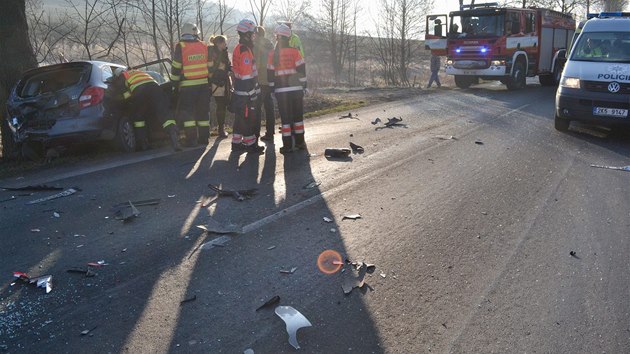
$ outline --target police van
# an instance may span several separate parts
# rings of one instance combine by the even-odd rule
[[[616,12],[612,13],[601,13],[597,16],[586,21],[576,42],[572,47],[569,57],[564,69],[556,95],[555,104],[555,128],[560,131],[567,131],[571,121],[580,121],[593,124],[610,126],[623,125],[630,125],[630,13]]]

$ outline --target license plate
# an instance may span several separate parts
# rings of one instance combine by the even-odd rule
[[[601,116],[622,117],[627,117],[628,115],[628,110],[626,109],[609,108],[601,107],[594,107],[593,110],[593,114],[596,115]]]
[[[477,74],[477,71],[471,70],[465,70],[464,73],[466,75],[473,75]]]

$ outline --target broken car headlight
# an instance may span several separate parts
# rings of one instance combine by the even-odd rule
[[[569,77],[562,77],[560,85],[563,87],[568,88],[579,89],[580,87],[580,82],[579,78]]]

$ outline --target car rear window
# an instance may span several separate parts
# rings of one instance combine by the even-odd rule
[[[48,67],[44,67],[40,70],[36,70],[27,74],[28,75],[23,81],[17,89],[17,95],[23,98],[34,97],[43,94],[55,92],[84,83],[89,78],[91,66],[89,63],[76,64],[52,68]]]

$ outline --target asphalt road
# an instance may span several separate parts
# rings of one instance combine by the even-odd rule
[[[313,324],[297,331],[302,353],[416,353],[439,352],[504,353],[630,353],[629,172],[592,168],[591,164],[617,166],[629,165],[630,145],[627,134],[578,125],[565,134],[553,130],[553,89],[540,87],[535,80],[523,91],[511,92],[496,84],[484,84],[469,90],[433,90],[413,99],[360,109],[356,119],[327,116],[307,121],[306,134],[310,152],[283,156],[277,152],[281,138],[263,156],[229,155],[229,140],[211,142],[207,149],[194,149],[175,154],[160,150],[58,169],[1,182],[2,187],[42,184],[82,189],[71,196],[29,206],[25,203],[57,192],[0,192],[0,207],[0,344],[6,352],[110,353],[241,353],[250,348],[256,353],[290,353],[296,350],[289,344],[284,322],[269,308],[255,310],[272,296],[280,296],[280,305],[294,307]],[[330,248],[346,259],[374,264],[377,270],[365,276],[365,286],[345,295],[341,284],[358,273],[348,264],[335,274],[324,274],[317,268],[317,256]],[[110,208],[117,203],[159,198],[159,205],[139,206],[140,216],[127,223],[116,220]],[[23,271],[32,276],[53,274],[54,287],[51,292],[20,283],[11,286],[13,271]],[[228,197],[215,198],[207,183],[219,184],[228,189],[259,189],[255,198],[239,202]],[[366,150],[345,160],[329,160],[322,155],[325,147],[347,147],[350,140]],[[223,236],[205,232],[195,226],[208,223],[243,226],[244,234]],[[93,269],[94,278],[65,271],[104,259],[108,265]],[[406,126],[380,129],[370,121],[401,116]],[[204,250],[197,247],[216,238],[223,245]],[[348,214],[361,214],[361,220],[342,220]],[[291,275],[280,272],[296,268]]]

